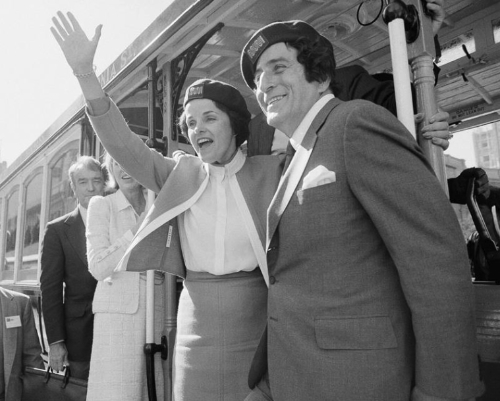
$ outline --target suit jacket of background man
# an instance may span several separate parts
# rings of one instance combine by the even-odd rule
[[[283,199],[282,212],[273,217],[276,205],[273,199],[268,212],[268,236],[272,239],[267,249],[270,279],[267,330],[256,353],[249,376],[251,387],[257,383],[267,367],[274,401],[315,400],[409,400],[413,382],[422,391],[431,396],[455,399],[469,399],[483,390],[479,378],[472,285],[463,237],[455,215],[431,168],[414,139],[389,112],[369,102],[358,100],[346,103],[333,98],[321,110],[314,120],[284,176],[292,197]],[[336,174],[335,182],[302,190],[304,176],[321,165]]]
[[[368,100],[384,107],[396,116],[396,104],[393,80],[385,80],[381,81],[370,75],[363,67],[356,65],[336,69],[336,80],[339,84],[339,92],[336,97],[344,101],[360,99]],[[267,124],[266,116],[261,112],[250,122],[250,135],[247,142],[247,152],[248,156],[271,154],[272,143],[275,129]]]
[[[195,203],[204,190],[208,181],[208,174],[200,158],[189,155],[180,156],[177,160],[164,157],[156,151],[145,146],[141,139],[130,130],[115,104],[111,101],[109,111],[101,116],[92,116],[90,109],[89,117],[93,127],[107,151],[130,175],[147,188],[159,194],[117,268],[119,270],[138,270],[159,269],[185,278],[185,269],[180,244],[177,217]],[[266,211],[274,193],[281,175],[281,161],[280,157],[257,156],[246,160],[244,166],[235,174],[247,205],[256,230],[253,230],[251,222],[242,222],[247,228],[252,246],[256,254],[258,262],[266,280],[268,279],[266,257],[264,250],[266,227]],[[246,215],[242,214],[243,221]]]
[[[56,219],[48,223],[44,235],[41,251],[41,264],[42,270],[41,277],[42,307],[48,344],[64,339],[68,352],[68,360],[73,361],[90,361],[93,333],[93,324],[92,301],[97,282],[89,272],[86,254],[85,226],[77,207],[73,212]]]
[[[5,385],[5,400],[10,401],[17,401],[21,400],[22,388],[22,383],[20,378],[23,368],[29,366],[43,369],[44,365],[41,356],[41,349],[33,315],[31,303],[29,297],[23,294],[11,291],[0,287],[0,295],[2,326],[4,365],[0,367],[0,374],[3,374]],[[19,316],[21,324],[20,327],[7,328],[5,318]]]

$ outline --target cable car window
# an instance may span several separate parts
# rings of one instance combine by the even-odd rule
[[[40,219],[41,207],[42,181],[42,174],[38,173],[30,181],[26,188],[25,214],[23,240],[24,240],[21,270],[18,276],[18,280],[36,280],[37,276],[38,255],[39,247]]]
[[[495,44],[496,43],[500,43],[500,18],[499,18],[492,21],[492,27],[494,39]]]
[[[455,178],[465,169],[473,167],[480,167],[487,173],[490,185],[500,187],[500,122],[495,121],[493,122],[456,132],[453,139],[450,142],[450,146],[445,152],[446,172],[448,178]],[[465,239],[467,239],[476,229],[466,205],[456,204],[452,204],[460,223]]]
[[[5,255],[5,265],[4,267],[6,271],[14,271],[15,253],[16,244],[17,226],[17,221],[19,201],[19,190],[17,189],[11,193],[7,200],[7,208],[6,217],[7,215],[6,228]],[[5,279],[6,277],[2,277]]]
[[[71,189],[68,173],[69,168],[73,162],[77,160],[78,153],[78,149],[70,149],[62,155],[52,167],[50,173],[50,198],[48,222],[67,213],[74,209],[76,206],[76,200]]]
[[[441,44],[441,49],[442,55],[438,64],[440,66],[442,66],[458,59],[470,55],[476,51],[476,45],[473,32],[474,31],[470,30],[449,41]]]
[[[131,130],[140,136],[144,139],[147,139],[148,135],[148,93],[147,89],[140,88],[130,96],[121,102],[120,102],[119,107]],[[158,102],[156,100],[155,111],[155,137],[157,140],[161,140],[163,136],[163,116]]]

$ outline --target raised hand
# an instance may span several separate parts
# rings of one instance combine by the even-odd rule
[[[86,74],[93,71],[93,62],[97,47],[101,34],[102,25],[96,26],[94,37],[90,41],[72,13],[68,12],[66,17],[62,12],[58,11],[57,16],[52,18],[54,26],[50,28],[53,35],[61,48],[68,63],[75,74]]]

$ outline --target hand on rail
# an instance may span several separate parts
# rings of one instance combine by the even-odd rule
[[[474,178],[475,183],[474,190],[474,195],[476,196],[478,203],[483,203],[489,198],[490,194],[490,189],[489,180],[487,175],[485,171],[481,168],[472,167],[464,170],[461,173],[456,179],[463,180],[467,183],[470,178]]]
[[[101,34],[102,25],[96,26],[94,37],[90,41],[77,20],[71,12],[67,12],[67,18],[62,12],[58,11],[57,16],[52,18],[54,26],[50,28],[53,35],[61,48],[68,63],[75,75],[84,75],[92,72],[94,68],[93,63],[97,47]]]
[[[449,141],[452,137],[452,134],[449,133],[449,126],[447,121],[449,117],[448,112],[440,111],[433,115],[429,120],[429,124],[422,127],[422,134],[424,138],[431,140],[433,144],[440,147],[445,151],[449,146]],[[424,118],[424,113],[419,113],[415,115],[415,120],[416,124],[422,122]]]
[[[445,0],[427,0],[427,8],[431,14],[433,34],[436,35],[440,29],[443,23],[446,16],[445,12],[444,7]]]

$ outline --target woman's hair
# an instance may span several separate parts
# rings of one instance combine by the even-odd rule
[[[113,162],[115,161],[112,157],[108,152],[106,152],[104,158],[103,166],[107,172],[108,180],[107,178],[106,183],[105,192],[108,194],[112,193],[119,189],[119,186],[114,176],[114,167]],[[141,188],[143,188],[142,184],[141,186],[140,184]]]
[[[236,147],[240,147],[249,137],[249,120],[245,117],[238,113],[228,108],[224,105],[216,101],[212,100],[218,109],[222,111],[228,115],[230,123],[231,128],[236,138]],[[180,117],[178,124],[180,128],[183,135],[188,139],[188,129],[186,121],[186,115],[184,111]]]
[[[323,40],[319,37],[315,40],[305,37],[303,37],[293,41],[286,42],[287,45],[297,50],[297,61],[304,66],[306,80],[309,82],[324,82],[330,77],[330,83],[329,88],[336,96],[339,92],[339,87],[337,82],[335,73],[336,65],[334,55],[330,47],[326,46]]]
[[[119,189],[119,186],[114,177],[114,171],[113,162],[114,160],[108,152],[106,152],[105,155],[103,165],[106,169],[108,172],[108,178],[106,182],[106,190],[108,191],[112,190],[113,191]]]

